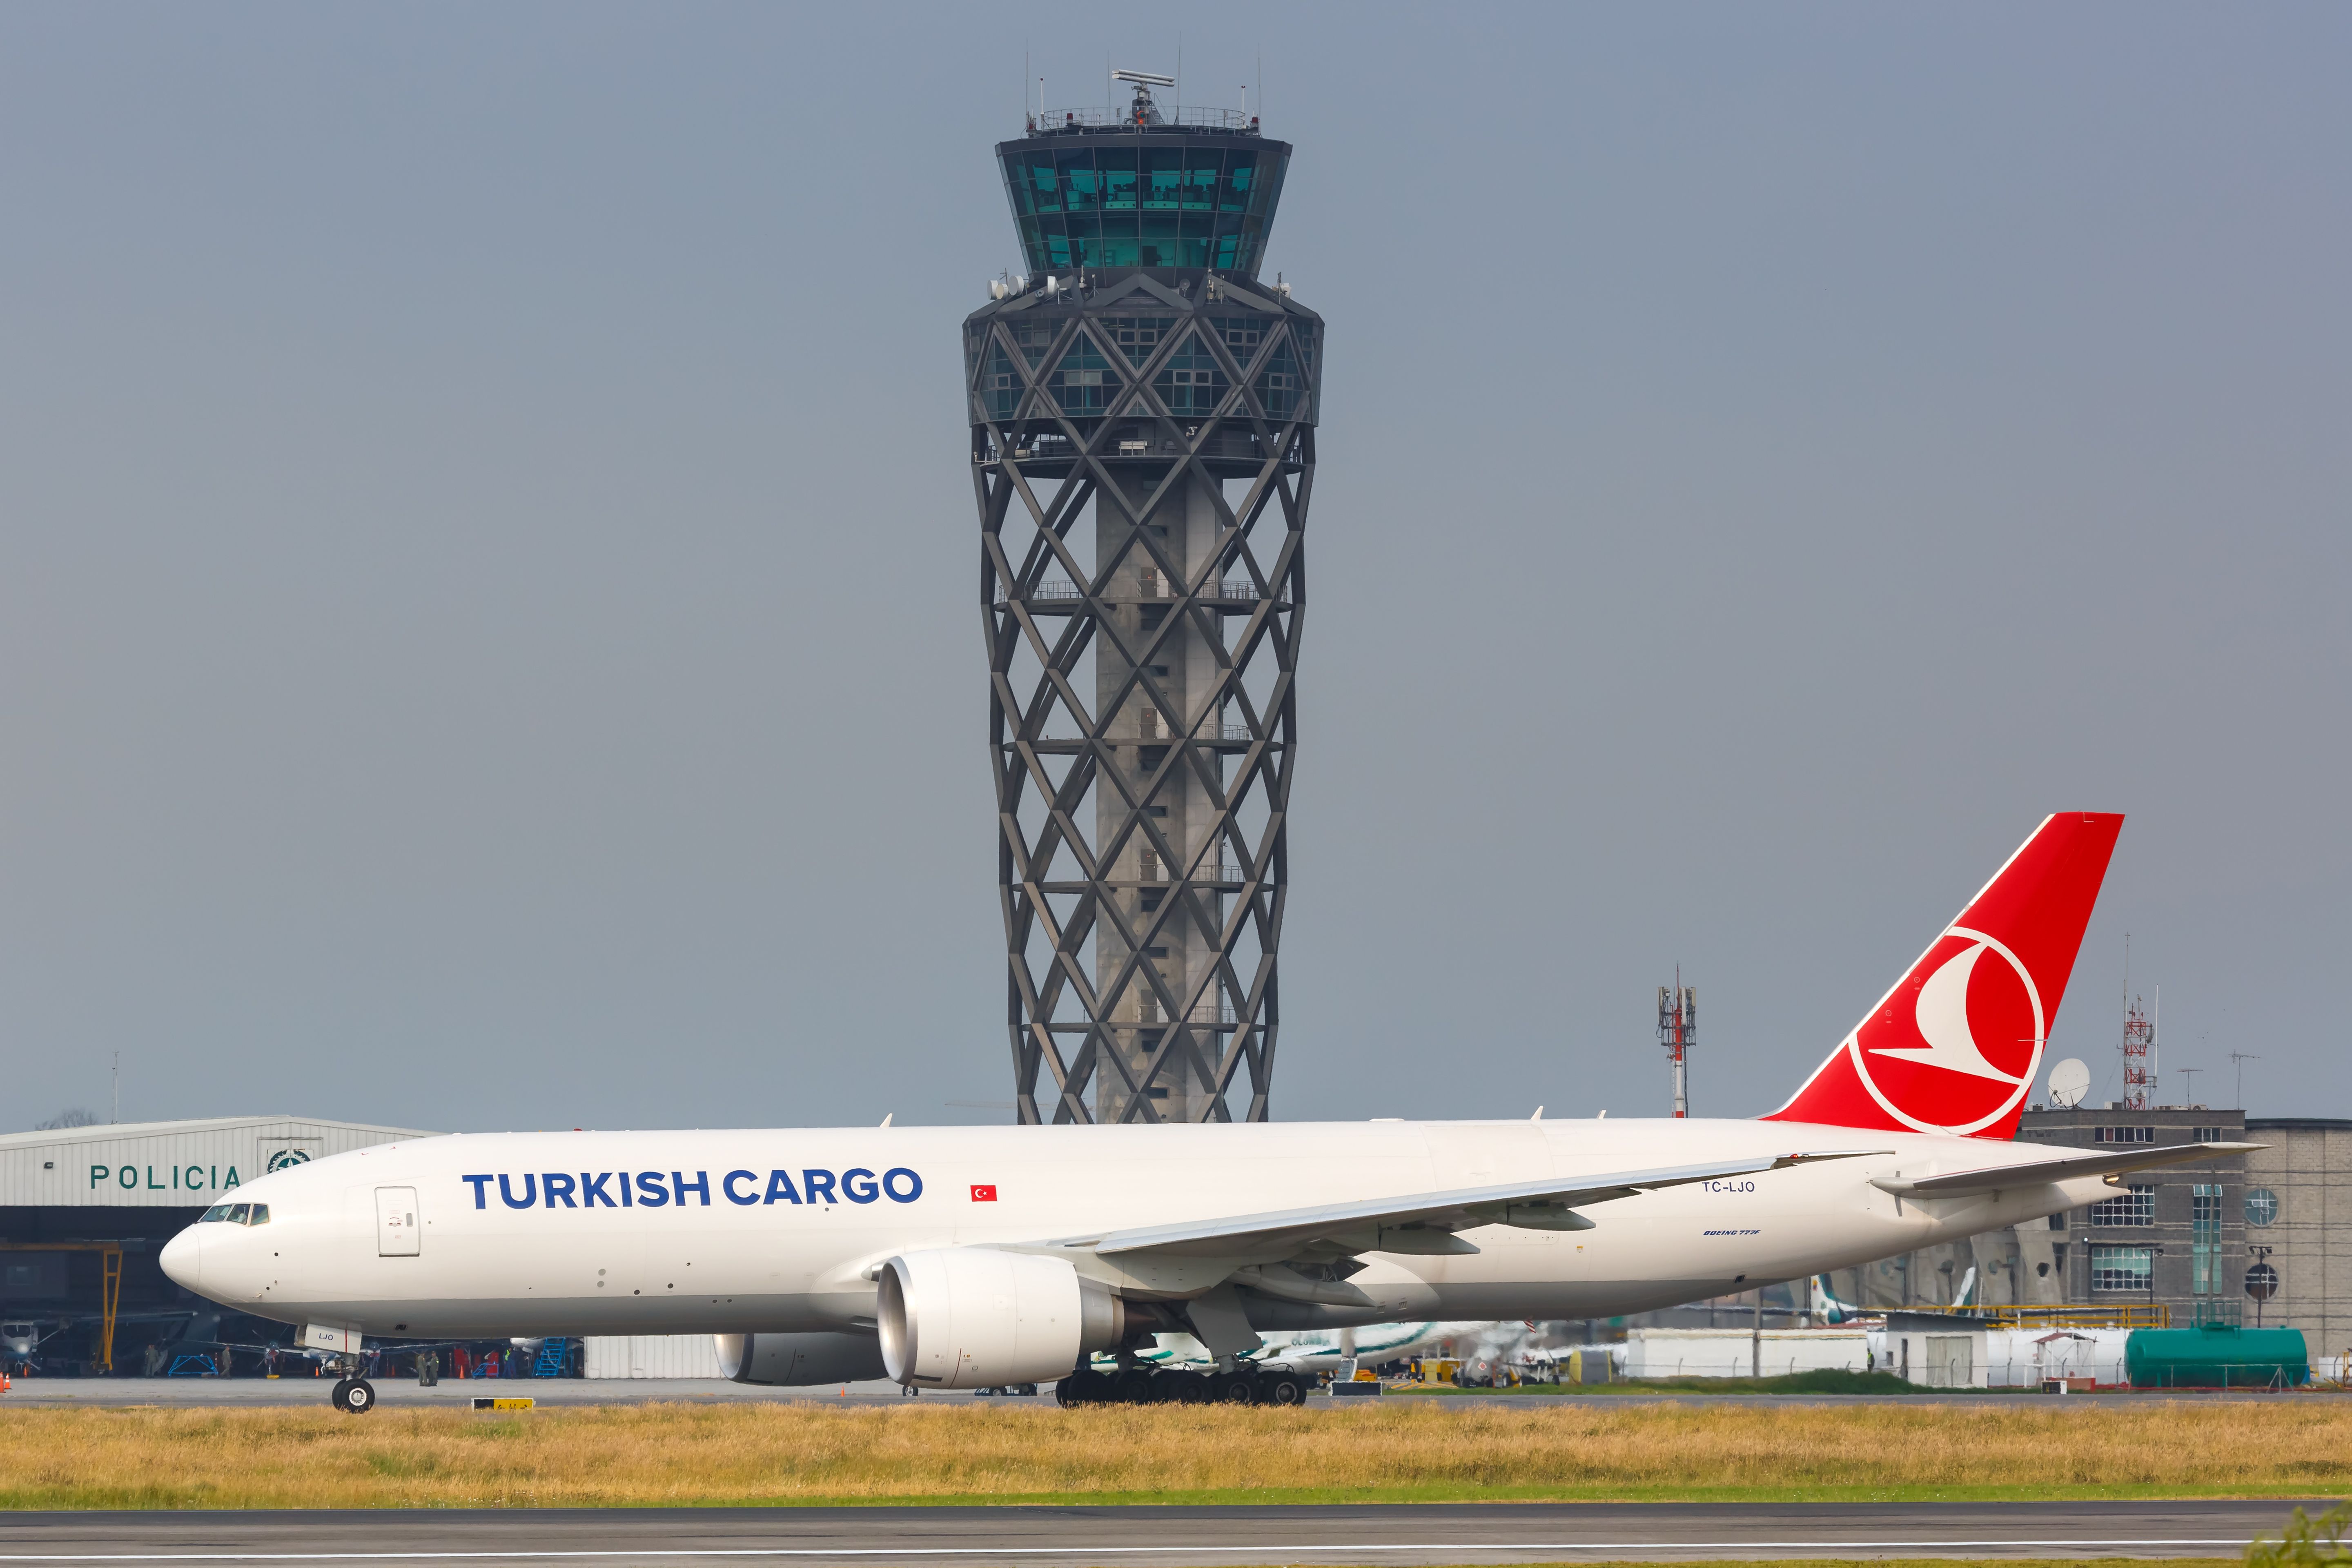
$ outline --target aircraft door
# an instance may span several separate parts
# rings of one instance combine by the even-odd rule
[[[375,1189],[379,1256],[403,1258],[421,1254],[415,1188],[410,1187],[379,1187]]]

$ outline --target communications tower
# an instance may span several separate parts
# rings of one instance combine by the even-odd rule
[[[2145,1009],[2138,996],[2132,996],[2126,1005],[2121,1048],[2123,1058],[2123,1104],[2126,1109],[2144,1110],[2151,1104],[2158,1081],[2157,1036],[2155,1015]]]
[[[1285,902],[1287,814],[1297,730],[1294,682],[1304,601],[1303,540],[1314,469],[1322,320],[1258,275],[1292,149],[1261,135],[1255,117],[1157,104],[1169,78],[1120,71],[1133,96],[1121,110],[1042,112],[996,152],[1027,270],[991,286],[992,301],[966,320],[964,343],[998,826],[999,881],[1008,957],[1006,1013],[1022,1122],[1265,1121],[1280,1013],[1276,963]]]
[[[1658,1039],[1668,1052],[1673,1083],[1673,1117],[1680,1119],[1688,1117],[1687,1078],[1687,1052],[1696,1042],[1696,990],[1680,984],[1678,965],[1674,986],[1658,989]]]

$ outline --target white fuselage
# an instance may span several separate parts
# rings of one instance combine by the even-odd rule
[[[914,1248],[1081,1242],[1108,1231],[1515,1182],[1796,1152],[1886,1151],[1588,1205],[1589,1231],[1486,1227],[1461,1233],[1478,1251],[1452,1257],[1370,1253],[1349,1280],[1370,1306],[1307,1305],[1245,1292],[1251,1323],[1261,1330],[1329,1328],[1405,1320],[1549,1319],[1622,1314],[1852,1265],[2066,1209],[2107,1191],[2097,1176],[1939,1202],[1899,1199],[1870,1184],[1874,1177],[1916,1178],[2043,1158],[2047,1152],[1982,1140],[1763,1121],[1631,1120],[789,1130],[466,1134],[381,1145],[265,1175],[236,1194],[270,1209],[266,1226],[195,1225],[173,1240],[162,1259],[172,1277],[219,1303],[268,1318],[384,1337],[856,1331],[875,1323],[877,1266]],[[1212,1258],[1164,1268],[1087,1257],[1080,1268],[1129,1296],[1181,1298],[1209,1288],[1229,1270]]]

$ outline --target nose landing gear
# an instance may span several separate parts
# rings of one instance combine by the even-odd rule
[[[331,1402],[335,1408],[350,1415],[360,1415],[371,1412],[376,1405],[377,1394],[371,1383],[357,1375],[360,1369],[357,1357],[338,1357],[330,1365],[339,1375],[331,1394]]]

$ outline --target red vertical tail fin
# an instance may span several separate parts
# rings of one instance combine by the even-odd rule
[[[2061,813],[2045,821],[1785,1106],[1764,1119],[1883,1130],[1959,1133],[2004,1140],[2013,1137],[2123,822],[2120,814]]]

